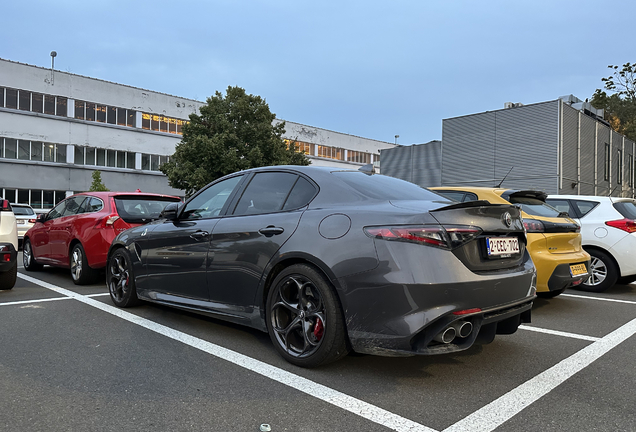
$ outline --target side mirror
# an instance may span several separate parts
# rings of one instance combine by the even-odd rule
[[[46,214],[39,214],[37,218],[36,217],[36,222],[43,223],[46,221]]]
[[[174,202],[168,204],[159,215],[159,218],[169,220],[175,220],[177,219],[177,215],[180,207],[179,203],[174,203]]]

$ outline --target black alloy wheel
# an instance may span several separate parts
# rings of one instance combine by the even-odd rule
[[[304,367],[316,367],[339,359],[348,353],[344,322],[339,302],[332,287],[318,271],[309,265],[297,264],[284,269],[276,278],[269,293],[267,303],[267,325],[270,336],[278,352],[290,363]]]
[[[41,270],[43,266],[36,261],[33,252],[32,246],[29,239],[25,239],[23,246],[23,265],[26,271],[36,271]]]
[[[131,261],[126,250],[122,248],[115,251],[108,260],[107,271],[107,283],[111,299],[116,306],[124,308],[133,306],[139,303],[134,280]]]
[[[84,250],[81,244],[77,243],[73,247],[70,254],[69,259],[71,274],[73,281],[76,285],[83,285],[95,282],[98,273],[88,265],[88,261]]]
[[[604,252],[594,249],[586,251],[591,255],[590,271],[591,275],[588,279],[578,286],[579,289],[592,292],[602,292],[615,285],[619,277],[619,271],[617,266],[611,256]]]

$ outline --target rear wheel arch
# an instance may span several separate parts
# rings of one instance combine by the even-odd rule
[[[618,270],[618,276],[620,279],[621,275],[621,270],[619,265],[615,257],[607,250],[601,247],[593,245],[584,245],[583,248],[586,252],[590,253],[591,250],[599,251],[609,256]]]

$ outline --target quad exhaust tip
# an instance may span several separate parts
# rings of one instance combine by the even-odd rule
[[[468,321],[456,321],[436,335],[433,339],[438,342],[445,344],[449,344],[457,337],[466,338],[472,333],[473,327],[472,323]]]

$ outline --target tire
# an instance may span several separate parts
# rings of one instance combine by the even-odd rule
[[[23,246],[23,265],[25,270],[30,271],[37,271],[41,270],[43,266],[36,261],[33,252],[32,246],[29,239],[25,239]]]
[[[116,306],[122,308],[132,307],[140,303],[136,293],[136,289],[132,267],[132,263],[127,252],[123,247],[115,251],[111,256],[108,261],[106,273],[106,279],[111,299]]]
[[[343,316],[339,301],[334,290],[325,278],[314,268],[305,264],[295,264],[283,270],[274,280],[268,295],[266,307],[266,319],[269,335],[276,349],[283,358],[294,365],[309,368],[320,366],[337,360],[347,355],[348,349]]]
[[[76,285],[83,285],[92,283],[96,281],[98,272],[91,268],[88,264],[85,252],[81,244],[77,243],[73,247],[70,254],[69,259],[71,270],[71,274],[73,281]]]
[[[15,262],[13,266],[7,271],[0,274],[0,290],[10,290],[14,287],[17,277],[17,262]]]
[[[563,289],[551,291],[543,292],[537,292],[537,297],[546,299],[553,298],[561,294],[565,291],[565,287]]]
[[[590,266],[592,275],[584,282],[577,289],[593,292],[602,292],[611,287],[614,286],[618,279],[619,273],[618,268],[611,256],[604,252],[599,250],[591,249],[593,250],[586,251],[592,256]]]

